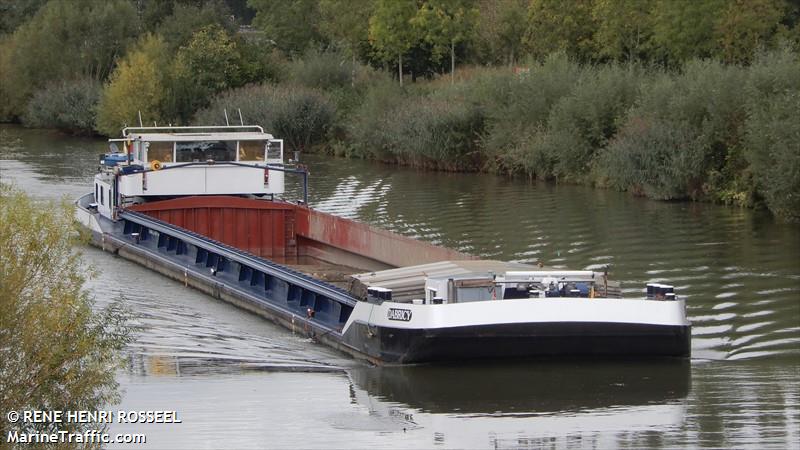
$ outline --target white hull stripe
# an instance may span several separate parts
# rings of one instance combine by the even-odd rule
[[[519,323],[549,323],[570,322],[621,323],[676,326],[690,325],[685,316],[685,304],[683,300],[667,301],[616,299],[554,298],[550,299],[527,299],[486,301],[456,304],[432,305],[421,305],[387,302],[377,305],[365,302],[358,302],[345,327],[343,333],[356,321],[383,327],[409,329],[427,329]]]

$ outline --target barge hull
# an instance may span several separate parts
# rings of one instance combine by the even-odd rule
[[[347,354],[377,364],[401,364],[473,359],[522,358],[557,356],[689,357],[690,326],[683,316],[684,302],[638,301],[603,299],[571,299],[570,304],[582,306],[572,309],[558,299],[511,300],[434,305],[388,302],[378,304],[359,300],[346,290],[203,235],[156,218],[144,212],[122,211],[118,221],[111,221],[88,209],[90,194],[78,201],[77,219],[93,232],[94,243],[103,249],[151,269],[212,296],[250,311]],[[309,232],[310,237],[336,242],[337,238]],[[333,221],[336,233],[342,233],[340,222]],[[184,219],[189,216],[183,212],[178,215]],[[650,322],[639,323],[646,317]]]
[[[202,272],[188,267],[149,251],[145,247],[136,246],[105,233],[93,232],[91,244],[105,251],[140,265],[210,296],[255,314],[289,330],[315,340],[329,347],[347,354],[355,358],[366,360],[374,364],[379,364],[383,362],[346,344],[338,333],[300,314],[288,311],[276,306],[277,299],[268,300],[245,290],[234,287]]]
[[[360,321],[351,326],[355,341],[362,341],[367,351],[380,353],[380,359],[401,364],[480,359],[529,358],[565,356],[638,358],[654,356],[679,358],[690,356],[691,326],[592,322],[528,323],[499,324],[431,329],[417,329],[372,327]]]

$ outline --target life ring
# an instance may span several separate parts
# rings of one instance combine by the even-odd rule
[[[154,160],[150,162],[150,169],[154,171],[156,171],[161,170],[163,166],[162,166],[161,162],[157,160]]]

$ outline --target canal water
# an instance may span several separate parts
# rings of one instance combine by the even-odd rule
[[[364,365],[227,304],[215,300],[136,265],[91,248],[83,249],[86,261],[102,271],[89,285],[99,306],[121,297],[135,311],[136,339],[128,349],[129,363],[118,375],[124,393],[120,404],[111,409],[176,410],[183,423],[158,425],[112,425],[111,432],[147,434],[146,448],[525,448],[698,447],[783,448],[800,446],[800,226],[779,223],[762,212],[702,204],[655,202],[615,192],[570,186],[553,186],[486,175],[424,172],[352,160],[310,156],[304,159],[311,172],[310,204],[315,208],[484,257],[578,269],[608,269],[630,294],[639,292],[646,282],[670,282],[685,297],[693,328],[691,361],[541,361],[379,368]],[[72,199],[88,191],[104,141],[67,137],[54,132],[2,126],[0,130],[0,179],[42,200]],[[300,197],[297,186],[290,188],[289,197]]]

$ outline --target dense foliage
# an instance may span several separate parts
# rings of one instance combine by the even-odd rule
[[[29,127],[46,128],[56,128],[76,134],[93,134],[96,124],[96,108],[100,97],[102,86],[99,81],[87,78],[53,83],[37,91],[30,100],[22,118],[24,124]]]
[[[708,200],[740,205],[765,205],[781,217],[798,218],[796,123],[800,5],[789,0],[575,0],[179,0],[95,1],[26,0],[0,6],[0,119],[83,132],[90,129],[115,136],[124,124],[180,124],[224,121],[224,108],[234,121],[240,108],[246,121],[260,123],[298,150],[324,149],[339,154],[447,170],[481,170],[617,188],[653,198]],[[776,159],[787,169],[779,172]]]
[[[43,207],[24,195],[0,183],[0,262],[0,337],[0,408],[4,411],[41,410],[99,410],[119,399],[115,374],[120,361],[118,353],[128,341],[127,312],[118,301],[99,312],[93,311],[91,298],[83,286],[87,272],[79,254],[75,253],[74,244],[76,234],[70,232],[73,225],[73,208],[68,204]],[[86,428],[101,428],[103,424],[83,423],[21,423],[19,431],[51,433],[61,430],[79,432]],[[0,432],[5,436],[12,425],[4,419],[0,424]]]
[[[315,89],[294,85],[255,85],[229,91],[213,99],[211,107],[198,112],[195,122],[207,125],[225,125],[225,111],[234,124],[238,122],[240,113],[244,122],[260,124],[277,137],[284,139],[289,149],[299,151],[308,150],[311,146],[321,142],[332,125],[335,112],[334,106],[325,94]]]

